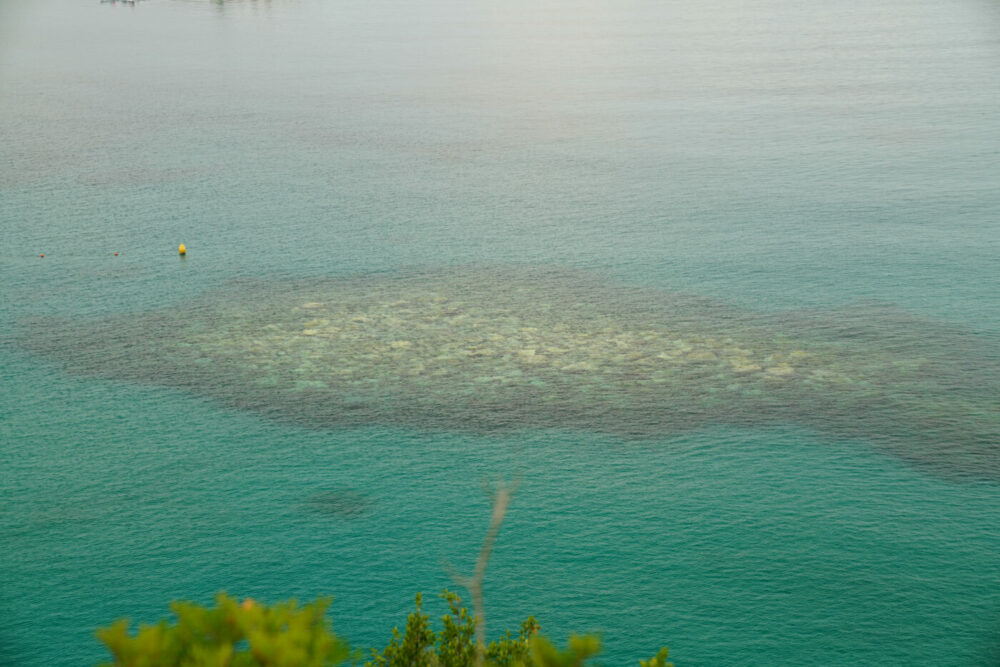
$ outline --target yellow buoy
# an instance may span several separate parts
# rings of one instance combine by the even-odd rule
[[[185,244],[181,243],[179,246],[179,254],[182,255],[186,255],[186,248]]]

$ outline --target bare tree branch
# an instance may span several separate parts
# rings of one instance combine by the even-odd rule
[[[499,482],[493,487],[486,486],[492,494],[493,508],[490,522],[475,567],[473,577],[467,577],[460,574],[448,563],[443,563],[455,583],[468,590],[473,602],[476,624],[476,667],[483,667],[485,661],[486,641],[486,630],[483,585],[486,568],[502,523],[505,517],[510,501],[520,484],[520,480],[516,479],[511,483]]]

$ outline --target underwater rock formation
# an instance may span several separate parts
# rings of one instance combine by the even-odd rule
[[[307,506],[313,511],[330,518],[341,519],[353,519],[361,517],[370,512],[374,504],[369,495],[357,490],[345,488],[322,491],[311,495],[307,500]]]
[[[703,300],[649,289],[613,285],[584,274],[551,270],[478,270],[231,285],[178,308],[102,321],[26,322],[22,345],[61,362],[69,371],[185,388],[233,407],[257,411],[269,417],[323,428],[379,423],[486,433],[522,428],[582,429],[635,438],[663,437],[707,424],[763,425],[793,421],[836,437],[859,438],[951,477],[1000,480],[1000,366],[996,350],[970,332],[929,323],[881,305],[826,312],[759,315]]]

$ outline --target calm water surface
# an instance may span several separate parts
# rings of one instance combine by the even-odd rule
[[[963,361],[987,369],[1000,363],[1000,114],[1000,9],[979,0],[798,3],[781,0],[685,2],[264,2],[151,0],[130,4],[8,0],[0,10],[0,664],[38,666],[94,664],[104,656],[92,630],[121,616],[153,622],[173,598],[208,601],[217,590],[268,600],[334,594],[334,626],[360,647],[381,644],[410,609],[413,594],[449,586],[442,559],[470,569],[490,508],[479,487],[482,477],[524,476],[487,577],[491,632],[535,613],[547,634],[604,631],[607,664],[633,664],[666,643],[677,665],[774,664],[1000,664],[1000,486],[988,469],[1000,454],[986,454],[983,475],[954,476],[899,456],[863,437],[843,437],[796,422],[712,424],[637,441],[588,429],[522,427],[494,433],[442,430],[436,422],[392,419],[332,428],[241,409],[227,384],[192,392],[141,374],[114,353],[87,360],[96,376],[68,373],[59,353],[35,355],[22,344],[25,330],[92,331],[94,321],[200,307],[206,294],[235,294],[231,308],[253,321],[261,288],[279,294],[295,281],[453,270],[464,279],[501,268],[586,272],[612,284],[706,298],[748,318],[790,318],[798,310],[835,313],[862,303],[878,327],[904,311],[944,348],[973,341]],[[998,406],[997,378],[984,375],[983,405]],[[954,414],[952,427],[996,414]],[[614,310],[607,290],[594,291],[598,307]]]

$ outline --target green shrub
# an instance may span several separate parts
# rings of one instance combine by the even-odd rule
[[[301,607],[293,600],[269,606],[246,599],[241,603],[221,592],[211,608],[188,602],[173,602],[170,607],[177,620],[174,624],[162,619],[158,624],[141,626],[132,634],[125,619],[97,631],[98,638],[107,646],[114,660],[104,667],[323,667],[357,662],[357,655],[350,652],[347,642],[335,635],[325,614],[331,600],[325,597]],[[394,627],[389,644],[383,650],[373,650],[365,667],[471,667],[476,664],[476,618],[462,605],[460,596],[447,590],[439,596],[448,604],[448,612],[441,619],[441,630],[434,631],[429,616],[424,613],[422,595],[416,595],[416,610],[409,614],[404,632]],[[509,631],[488,645],[485,652],[485,667],[581,667],[601,650],[601,643],[596,636],[570,636],[565,649],[559,649],[539,634],[539,625],[533,616],[523,621],[516,637]],[[671,667],[666,647],[650,660],[640,662],[640,667]]]
[[[324,667],[343,663],[349,656],[347,643],[334,635],[324,613],[332,600],[324,597],[300,608],[294,599],[270,606],[258,604],[248,598],[241,603],[221,592],[214,607],[204,607],[188,602],[174,602],[169,606],[178,620],[173,625],[164,620],[155,625],[141,626],[135,634],[130,634],[128,620],[121,620],[97,631],[97,636],[111,652],[114,662],[104,664],[124,667]]]
[[[372,659],[364,667],[469,667],[476,664],[476,647],[475,642],[476,620],[461,603],[461,598],[453,592],[446,591],[439,596],[448,603],[448,613],[441,618],[443,629],[437,633],[432,629],[429,617],[422,611],[422,595],[416,594],[416,610],[408,616],[405,632],[401,633],[398,628],[393,628],[391,643],[382,651],[372,650]],[[546,638],[538,634],[540,627],[534,616],[523,621],[516,637],[508,631],[498,640],[490,642],[485,651],[485,666],[490,667],[581,667],[601,650],[599,637],[570,635],[566,649],[558,649]],[[665,661],[669,653],[664,646],[657,655],[647,661],[640,661],[640,667],[673,667]]]
[[[366,663],[366,667],[462,667],[475,664],[476,654],[475,634],[476,630],[476,619],[466,608],[460,606],[461,598],[453,592],[446,591],[439,596],[447,602],[449,611],[441,618],[443,629],[437,633],[431,628],[430,619],[422,610],[422,596],[417,594],[415,602],[416,610],[408,616],[405,632],[401,634],[398,628],[393,628],[390,644],[381,651],[372,650],[372,660]],[[514,638],[509,631],[498,640],[490,643],[484,654],[488,663],[496,667],[512,667],[525,663],[530,655],[530,643],[540,627],[532,616],[521,623],[520,633]]]

